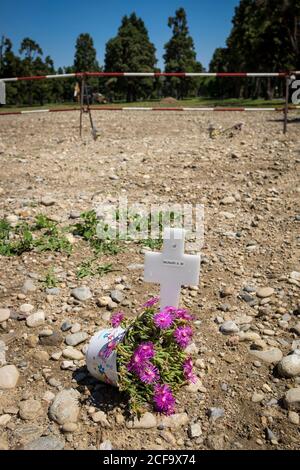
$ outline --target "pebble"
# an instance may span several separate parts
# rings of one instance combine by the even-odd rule
[[[61,326],[61,330],[64,332],[70,330],[72,327],[72,323],[69,321],[65,321]]]
[[[300,409],[300,387],[295,387],[297,388],[292,388],[287,391],[284,396],[283,402],[287,409]]]
[[[274,293],[274,289],[270,287],[261,287],[263,288],[259,288],[256,292],[256,295],[260,298],[266,298],[272,296]]]
[[[235,198],[232,196],[227,196],[223,198],[220,202],[221,205],[228,205],[232,204],[236,202]]]
[[[221,297],[225,297],[232,296],[234,293],[234,287],[230,286],[227,286],[223,288],[220,292]]]
[[[46,294],[51,295],[56,295],[56,296],[60,294],[60,288],[56,287],[52,287],[54,288],[46,288]]]
[[[0,323],[7,321],[10,316],[10,310],[7,308],[0,308]]]
[[[32,328],[40,326],[45,322],[45,315],[44,311],[40,310],[28,316],[26,320],[26,323],[28,327]]]
[[[142,415],[139,420],[136,416],[133,420],[126,423],[126,426],[131,429],[149,429],[153,428],[157,426],[157,421],[156,416],[149,412],[146,412],[146,413]]]
[[[77,424],[73,422],[71,422],[63,424],[62,429],[63,432],[67,433],[71,433],[76,432],[78,428]]]
[[[6,353],[7,347],[4,341],[0,340],[0,367],[6,365]]]
[[[189,417],[188,417],[187,413],[183,412],[184,413],[176,413],[172,415],[162,417],[161,421],[160,422],[161,425],[166,428],[175,429],[188,425],[189,421]]]
[[[102,442],[99,447],[99,450],[113,450],[113,447],[111,441],[107,440],[106,440]]]
[[[208,409],[207,413],[211,421],[213,422],[220,418],[224,417],[225,413],[224,409],[223,408],[213,407]]]
[[[281,377],[294,377],[300,375],[300,355],[294,353],[285,357],[278,363],[277,368],[278,372]]]
[[[61,344],[63,340],[62,334],[60,332],[56,331],[51,334],[52,335],[46,336],[44,336],[40,337],[39,341],[42,345],[51,346],[57,346]]]
[[[19,413],[20,417],[24,420],[33,420],[37,418],[41,413],[42,411],[42,407],[41,402],[32,398],[20,402],[19,407]]]
[[[189,437],[193,439],[201,436],[202,435],[202,431],[201,424],[199,423],[192,423],[194,424],[190,424],[189,427],[188,431]]]
[[[297,281],[300,281],[300,272],[294,271],[290,273],[290,278]]]
[[[71,422],[76,423],[79,415],[78,396],[79,396],[78,392],[73,389],[66,389],[59,392],[55,397],[51,405],[49,410],[49,414],[50,418],[59,424],[63,425],[63,424]]]
[[[37,288],[32,280],[33,279],[26,279],[22,287],[22,290],[24,294],[25,294],[36,291],[37,289]]]
[[[79,323],[75,323],[72,327],[71,329],[71,333],[76,333],[80,331],[81,329],[81,325]]]
[[[288,416],[289,421],[293,424],[298,425],[299,425],[300,421],[299,414],[293,411],[289,411]]]
[[[111,299],[111,298],[107,296],[103,296],[99,298],[98,298],[96,302],[99,307],[105,307],[110,303]]]
[[[264,398],[264,394],[256,392],[254,392],[252,396],[251,401],[254,403],[258,403],[262,401],[265,397]]]
[[[6,365],[0,368],[0,389],[10,389],[15,388],[18,382],[19,378],[19,373],[17,368],[13,365]]]
[[[62,437],[47,436],[43,436],[30,442],[24,446],[24,450],[60,450],[64,449],[65,443],[65,442]]]
[[[4,414],[0,416],[0,426],[1,426],[5,427],[9,422],[11,419],[11,415],[9,414]]]
[[[75,346],[83,342],[89,337],[87,333],[85,332],[81,332],[81,331],[76,333],[67,335],[65,339],[66,344],[70,346]]]
[[[110,428],[111,426],[107,418],[107,417],[106,413],[100,410],[100,411],[97,412],[91,415],[93,422],[98,423],[104,428]]]
[[[283,355],[280,349],[276,348],[272,348],[268,350],[258,351],[260,350],[249,350],[250,354],[254,356],[263,362],[271,364],[276,364],[282,359]]]
[[[220,327],[220,330],[223,334],[228,335],[236,333],[240,332],[239,331],[239,329],[235,322],[231,320],[227,320],[229,321],[225,321]]]
[[[118,304],[122,302],[125,298],[125,296],[121,291],[116,289],[116,290],[111,291],[110,296],[113,302],[114,302]]]
[[[80,360],[84,358],[84,356],[81,351],[78,350],[71,346],[69,346],[63,350],[62,353],[63,357],[68,358],[66,359]]]
[[[45,392],[42,398],[42,400],[48,402],[46,403],[51,403],[55,397],[55,394],[49,390]]]
[[[21,305],[19,309],[22,313],[29,315],[32,310],[34,310],[34,306],[30,304],[26,303],[25,303]]]
[[[53,197],[49,196],[43,196],[41,200],[41,204],[47,207],[50,206],[54,205],[56,202],[56,201]]]
[[[291,328],[291,332],[296,333],[299,337],[300,335],[300,323],[299,321],[296,325]]]
[[[80,301],[85,301],[91,298],[92,296],[92,294],[89,288],[84,286],[83,287],[79,287],[72,289],[71,294],[74,298]]]

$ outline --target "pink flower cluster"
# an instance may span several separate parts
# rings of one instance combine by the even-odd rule
[[[156,410],[167,415],[169,415],[174,414],[175,410],[175,399],[172,392],[171,388],[166,384],[156,384],[154,388],[154,394],[153,398]]]
[[[187,381],[191,382],[192,383],[196,383],[197,379],[197,377],[193,372],[193,363],[191,358],[190,357],[185,360],[183,365],[184,375]]]
[[[112,315],[111,322],[112,327],[115,328],[119,327],[124,317],[124,313],[122,312],[116,312],[116,313]]]
[[[149,342],[144,342],[139,345],[134,352],[129,363],[127,367],[129,371],[135,373],[139,377],[141,381],[147,384],[151,384],[157,382],[159,379],[159,373],[157,369],[150,361],[155,355],[153,343]]]
[[[155,314],[153,318],[156,326],[161,329],[168,329],[174,324],[175,320],[183,320],[188,322],[193,320],[193,317],[184,309],[177,309],[171,306],[167,306],[161,311]],[[180,326],[175,329],[173,334],[176,341],[182,349],[186,348],[190,342],[193,335],[193,331],[191,327],[184,325],[185,326]]]

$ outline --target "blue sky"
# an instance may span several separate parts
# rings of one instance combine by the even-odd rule
[[[21,41],[24,37],[29,36],[40,44],[45,55],[50,55],[54,61],[56,67],[73,64],[75,40],[78,34],[87,32],[92,35],[100,64],[104,63],[105,43],[112,37],[116,35],[122,16],[129,14],[134,11],[143,19],[149,32],[150,40],[154,43],[157,50],[158,66],[163,67],[163,47],[170,37],[171,30],[167,27],[167,19],[174,14],[175,10],[181,6],[186,10],[191,34],[194,40],[198,59],[207,67],[215,48],[224,46],[227,37],[231,28],[231,20],[234,12],[234,8],[240,0],[146,0],[142,1],[134,0],[16,0],[10,1],[0,0],[0,33],[8,37],[13,41],[14,49],[18,49]]]

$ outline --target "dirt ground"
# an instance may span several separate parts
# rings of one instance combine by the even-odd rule
[[[300,123],[292,113],[287,135],[283,136],[281,115],[267,112],[248,113],[144,112],[94,112],[94,120],[99,136],[95,142],[89,132],[88,117],[84,116],[84,134],[82,140],[78,136],[79,113],[75,112],[0,117],[0,218],[8,217],[11,222],[30,221],[41,212],[64,226],[76,222],[79,213],[95,208],[102,202],[116,202],[120,196],[127,196],[129,203],[155,202],[204,204],[205,232],[199,289],[182,288],[181,305],[188,307],[196,317],[193,352],[199,381],[196,387],[183,388],[178,397],[177,414],[170,424],[154,413],[154,420],[149,418],[144,426],[131,428],[125,411],[126,403],[115,389],[98,383],[86,373],[84,359],[68,361],[58,354],[67,347],[63,343],[70,330],[63,332],[60,326],[67,321],[90,336],[100,328],[108,325],[114,305],[99,306],[117,285],[125,296],[115,310],[121,309],[133,317],[147,298],[158,293],[158,285],[142,283],[143,248],[138,243],[127,243],[123,252],[101,255],[101,263],[112,263],[114,270],[101,277],[89,276],[80,280],[76,278],[77,267],[91,255],[86,243],[72,236],[73,251],[70,256],[64,253],[30,251],[14,257],[0,256],[0,309],[9,309],[10,317],[0,323],[0,340],[6,344],[6,363],[17,367],[20,376],[14,388],[0,390],[0,448],[133,449],[300,449],[299,399],[291,403],[284,399],[288,390],[300,388],[300,367],[288,378],[278,371],[277,362],[292,352],[299,358],[300,335]],[[79,412],[74,427],[64,426],[51,417],[50,407],[58,391],[74,388],[78,393]],[[34,327],[27,326],[24,304],[32,305],[31,314],[42,309],[46,317],[44,323]],[[59,280],[59,292],[54,295],[46,290],[43,280],[51,267]],[[71,290],[78,286],[89,286],[93,297],[82,302],[71,297]],[[243,121],[242,130],[209,137],[208,126],[225,129]],[[58,334],[53,344],[47,345],[40,340],[48,336],[50,330]],[[235,326],[224,335],[221,330],[231,319]],[[75,346],[78,351],[86,348],[86,341]],[[268,287],[267,294],[260,289]]]

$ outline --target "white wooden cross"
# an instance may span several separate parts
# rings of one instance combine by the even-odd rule
[[[185,230],[178,228],[165,228],[163,234],[163,248],[162,253],[154,252],[145,252],[144,277],[144,282],[160,283],[160,308],[162,309],[167,306],[172,306],[178,308],[179,304],[180,291],[182,285],[197,285],[199,281],[200,265],[200,255],[188,255],[184,253],[184,248]]]

